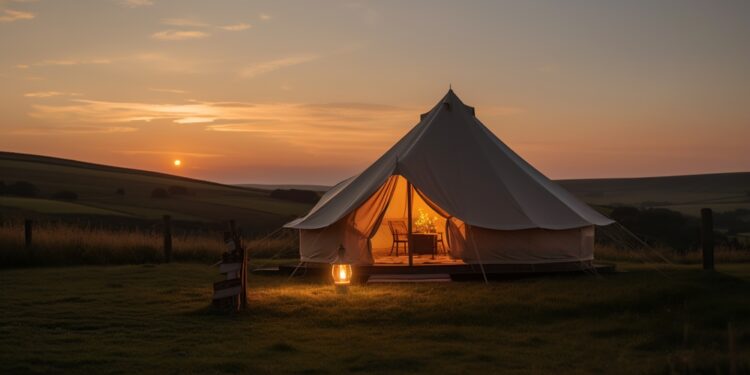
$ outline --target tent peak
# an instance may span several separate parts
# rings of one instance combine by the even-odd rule
[[[447,111],[451,111],[456,108],[461,108],[467,111],[471,116],[475,116],[475,111],[474,107],[464,104],[462,101],[452,89],[449,85],[449,89],[448,91],[439,103],[439,106],[444,108]],[[419,119],[424,119],[429,112],[422,115]]]

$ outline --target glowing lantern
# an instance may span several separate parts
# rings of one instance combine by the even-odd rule
[[[338,250],[338,255],[337,259],[333,262],[332,267],[332,275],[334,283],[340,291],[345,292],[347,287],[351,283],[352,273],[352,268],[350,264],[344,261],[345,248],[341,245]]]

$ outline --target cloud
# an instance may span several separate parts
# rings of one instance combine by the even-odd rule
[[[174,56],[159,52],[144,52],[131,55],[123,56],[119,56],[115,58],[101,58],[85,59],[77,58],[53,59],[23,64],[17,64],[15,68],[32,71],[32,68],[53,66],[58,67],[69,67],[91,65],[116,64],[115,63],[128,65],[139,64],[143,65],[144,69],[154,69],[168,73],[189,73],[191,74],[204,71],[207,66],[222,63],[221,59],[213,59],[211,60],[193,57],[187,58],[180,56]]]
[[[159,40],[168,41],[186,40],[193,39],[201,39],[210,36],[208,33],[200,31],[171,30],[165,30],[152,34],[152,38]]]
[[[199,158],[213,158],[226,156],[224,154],[212,153],[203,153],[189,152],[173,151],[151,150],[117,150],[111,152],[129,155],[178,155],[186,157]]]
[[[95,59],[56,59],[46,60],[34,63],[26,64],[20,64],[16,65],[16,68],[21,69],[28,69],[31,67],[56,66],[64,66],[85,65],[89,65],[108,64],[112,63],[112,59],[102,58],[97,58]]]
[[[179,27],[207,28],[215,28],[227,31],[240,31],[248,29],[252,27],[252,25],[245,23],[241,23],[231,24],[220,26],[216,26],[200,21],[192,19],[180,18],[167,18],[160,20],[163,25]]]
[[[62,125],[78,125],[121,128],[139,127],[154,122],[168,122],[182,126],[199,127],[214,133],[250,134],[260,139],[271,140],[312,152],[318,155],[349,149],[381,149],[394,141],[394,136],[403,133],[418,120],[418,110],[370,103],[326,103],[320,104],[187,101],[175,104],[166,103],[123,102],[77,99],[71,99],[68,103],[53,105],[33,105],[30,116],[36,119]]]
[[[207,71],[207,69],[210,69],[212,64],[217,64],[222,62],[222,60],[209,60],[197,57],[190,57],[176,56],[159,52],[142,52],[122,59],[124,62],[130,64],[142,64],[144,69],[153,69],[168,74],[193,74]]]
[[[220,28],[227,31],[240,31],[248,29],[252,27],[250,24],[244,23],[237,23],[239,24],[234,24],[230,25],[222,26]]]
[[[212,26],[203,22],[191,19],[177,18],[167,18],[160,20],[162,24],[170,26],[187,27],[198,27],[200,28]]]
[[[23,11],[19,11],[8,9],[0,10],[0,22],[13,22],[21,20],[27,20],[34,19],[35,15],[32,13]]]
[[[32,92],[26,93],[25,92],[24,97],[36,98],[47,98],[61,96],[80,96],[80,94],[78,93],[69,92],[47,91],[43,91],[41,92]]]
[[[189,92],[187,91],[176,89],[156,88],[149,88],[150,91],[167,93],[178,94],[186,94]]]
[[[134,8],[147,6],[151,6],[155,3],[151,0],[121,0],[120,3],[125,6],[127,7]]]
[[[56,125],[54,126],[29,126],[19,129],[12,130],[9,133],[16,135],[44,136],[63,135],[94,134],[107,134],[133,132],[138,130],[138,128],[131,126],[106,126],[106,127],[91,125]]]
[[[210,117],[185,117],[175,120],[174,119],[174,123],[183,124],[193,124],[212,123],[216,120],[215,119]]]
[[[71,120],[78,122],[112,123],[142,121],[168,120],[174,123],[187,124],[227,122],[305,122],[314,119],[330,124],[340,123],[341,121],[360,120],[375,121],[369,117],[375,112],[383,116],[401,112],[402,108],[390,106],[366,103],[333,103],[315,104],[273,103],[261,104],[241,102],[220,102],[190,101],[177,104],[102,101],[83,99],[72,99],[68,104],[58,105],[34,105],[31,116],[36,118],[59,121]]]
[[[477,110],[477,116],[483,115],[490,116],[508,116],[520,114],[526,112],[526,109],[520,107],[508,106],[486,106],[488,107],[483,107],[479,110]],[[478,112],[481,110],[481,113]]]
[[[244,78],[251,78],[277,70],[282,68],[301,64],[313,61],[319,59],[320,55],[309,54],[305,55],[292,56],[288,57],[265,62],[263,62],[248,66],[241,70],[240,76]]]
[[[272,19],[272,16],[266,13],[261,13],[260,12],[259,17],[262,21],[268,21]]]

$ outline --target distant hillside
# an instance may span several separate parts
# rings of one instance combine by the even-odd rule
[[[274,229],[291,219],[305,214],[312,205],[271,198],[269,193],[274,189],[298,189],[324,191],[329,187],[318,185],[274,185],[252,184],[233,186],[155,172],[110,166],[36,155],[0,152],[0,181],[6,185],[21,181],[32,182],[38,189],[36,197],[0,196],[0,217],[47,215],[83,217],[95,216],[133,220],[156,220],[167,213],[177,220],[205,223],[218,223],[234,218],[246,228],[258,231]],[[644,207],[662,207],[697,216],[701,207],[710,207],[719,212],[750,208],[750,172],[699,175],[635,178],[564,180],[556,181],[587,203],[598,206],[629,205]],[[63,191],[75,193],[77,199],[67,201],[51,199]],[[159,188],[176,192],[167,198],[152,198],[153,191]]]
[[[698,215],[702,207],[710,207],[719,212],[740,209],[750,209],[750,172],[740,172],[738,173],[728,173],[636,178],[621,178],[556,180],[560,185],[587,203],[599,206],[626,205],[645,207],[662,207],[692,215]],[[242,186],[271,190],[276,189],[303,189],[323,192],[330,188],[329,186],[313,185],[275,185],[247,184]]]
[[[212,223],[235,219],[248,230],[259,231],[274,229],[291,219],[306,213],[312,205],[272,199],[267,190],[227,185],[155,172],[110,166],[36,155],[0,152],[0,181],[7,185],[20,181],[27,181],[35,185],[38,191],[35,197],[0,196],[0,215],[9,216],[59,215],[82,217],[93,216],[127,220],[155,220],[168,213],[176,220]],[[78,199],[70,201],[50,199],[62,191],[74,192]],[[166,198],[155,198],[151,196],[156,188],[172,193]]]
[[[698,215],[702,207],[709,207],[719,212],[740,209],[750,209],[750,172],[741,172],[739,173],[728,173],[676,176],[636,178],[561,180],[555,181],[587,203],[594,205],[629,205],[645,207],[662,207],[692,215]]]
[[[321,185],[289,184],[239,184],[235,186],[237,186],[256,189],[269,190],[283,189],[288,190],[288,189],[309,190],[319,192],[324,192],[330,189],[332,186]]]

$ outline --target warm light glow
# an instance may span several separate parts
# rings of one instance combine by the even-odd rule
[[[174,165],[177,167],[181,166],[181,162],[182,164],[181,160],[177,159],[178,160],[174,160]]]
[[[339,285],[349,285],[351,282],[352,274],[352,270],[351,265],[347,264],[337,263],[332,265],[332,273],[334,284]]]

